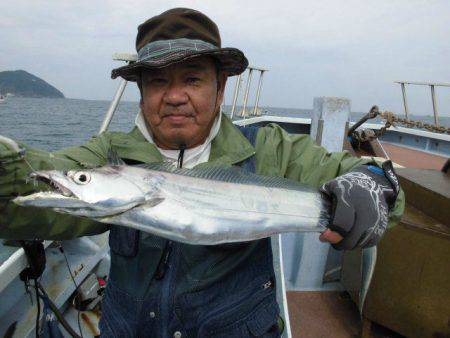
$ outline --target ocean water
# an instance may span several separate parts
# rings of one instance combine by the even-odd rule
[[[6,103],[0,105],[0,134],[27,144],[31,146],[49,150],[55,150],[70,146],[82,144],[93,136],[97,134],[104,116],[109,106],[110,101],[98,101],[71,99],[44,99],[8,97]],[[111,130],[129,131],[134,123],[134,118],[139,108],[137,102],[121,102],[111,125]]]
[[[8,97],[6,103],[0,105],[0,134],[38,148],[49,150],[55,150],[70,146],[82,144],[93,135],[97,134],[104,116],[109,106],[110,101],[100,101],[72,99],[43,99]],[[135,117],[139,110],[138,102],[121,102],[110,126],[110,130],[127,132],[133,128]],[[267,114],[282,116],[301,117],[310,117],[311,109],[293,109],[270,107],[266,107],[261,110]],[[434,119],[430,116],[411,117],[432,123]],[[450,127],[450,117],[442,117],[440,123]],[[355,112],[351,114],[351,119],[355,120],[364,114]],[[230,107],[225,107],[223,111],[228,112]]]

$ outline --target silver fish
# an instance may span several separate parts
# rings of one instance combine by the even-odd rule
[[[14,202],[22,206],[29,206],[51,208],[58,212],[90,218],[100,222],[130,227],[183,243],[207,245],[254,240],[285,232],[323,232],[330,221],[329,202],[323,198],[317,190],[291,180],[258,176],[236,167],[214,167],[199,169],[174,169],[165,164],[134,166],[119,164],[86,170],[56,171],[39,171],[34,173],[34,177],[55,187],[54,191],[41,192],[15,198]]]

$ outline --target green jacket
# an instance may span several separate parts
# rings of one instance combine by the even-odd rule
[[[22,144],[26,151],[26,161],[19,159],[15,153],[0,143],[0,237],[15,239],[69,239],[81,236],[97,234],[108,230],[108,226],[94,221],[56,213],[45,209],[19,207],[9,201],[13,196],[28,194],[44,187],[41,183],[33,183],[27,177],[31,171],[30,166],[35,170],[88,168],[106,164],[108,148],[112,147],[120,157],[131,162],[143,162],[147,163],[162,161],[162,157],[155,146],[146,141],[138,129],[134,128],[130,133],[114,132],[107,132],[94,137],[82,146],[68,148],[52,153],[34,149]],[[228,165],[238,164],[256,153],[257,174],[284,177],[317,187],[359,165],[371,161],[353,157],[347,152],[328,153],[324,148],[316,145],[308,135],[291,135],[275,124],[270,124],[259,129],[255,149],[232,123],[225,115],[222,122],[220,131],[212,143],[209,162],[199,165],[204,166],[221,164]],[[213,255],[201,246],[186,246],[183,254],[191,270],[189,274],[193,279],[200,280],[216,279],[239,262],[241,258],[235,256],[231,250],[226,252],[220,251]],[[143,282],[159,262],[161,247],[164,241],[144,233],[139,240],[140,259],[134,261],[135,266],[131,267],[129,260],[116,261],[114,269],[120,270],[126,266],[127,274],[116,272],[123,277],[123,286],[127,289],[139,288],[139,284],[127,283],[130,273]],[[401,192],[394,207],[390,213],[390,227],[399,221],[404,209],[404,196]],[[210,257],[215,268],[205,270],[199,262],[206,256]]]

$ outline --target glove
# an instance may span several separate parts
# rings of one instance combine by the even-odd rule
[[[377,244],[385,231],[388,223],[388,212],[394,206],[398,193],[400,189],[397,177],[393,169],[391,161],[387,161],[382,165],[383,169],[370,165],[359,166],[353,170],[326,183],[319,189],[332,199],[332,220],[329,228],[333,231],[337,232],[344,238],[338,243],[333,245],[334,248],[340,250],[349,250],[358,247],[369,247]]]

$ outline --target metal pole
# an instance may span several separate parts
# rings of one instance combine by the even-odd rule
[[[234,93],[232,106],[231,111],[230,118],[233,119],[234,114],[236,106],[238,95],[239,97],[239,93],[241,82],[241,74],[239,74],[236,81]]]
[[[124,91],[127,84],[126,80],[122,79],[117,90],[113,99],[107,112],[100,128],[99,133],[100,134],[107,130],[117,108]]]
[[[431,91],[432,100],[434,116],[435,125],[438,126],[439,126],[439,121],[438,116],[437,105],[436,98],[435,94],[434,85],[430,85]]]
[[[253,70],[251,67],[249,70],[246,87],[245,92],[244,100],[243,104],[243,108],[241,116],[244,117],[245,117],[246,113],[246,107],[248,99],[250,87],[252,75]]]
[[[255,104],[253,112],[253,115],[258,115],[258,107],[260,95],[262,85],[262,81],[264,72],[263,70],[260,70],[260,73],[258,85],[256,96]]]
[[[348,131],[347,135],[350,136],[351,136],[353,132],[368,120],[376,117],[380,114],[378,106],[374,105],[375,106],[372,106],[369,112],[365,115],[351,127]]]
[[[409,114],[407,102],[406,92],[405,87],[405,83],[401,83],[401,87],[403,96],[403,100],[404,106],[405,114],[407,121],[409,118]]]

